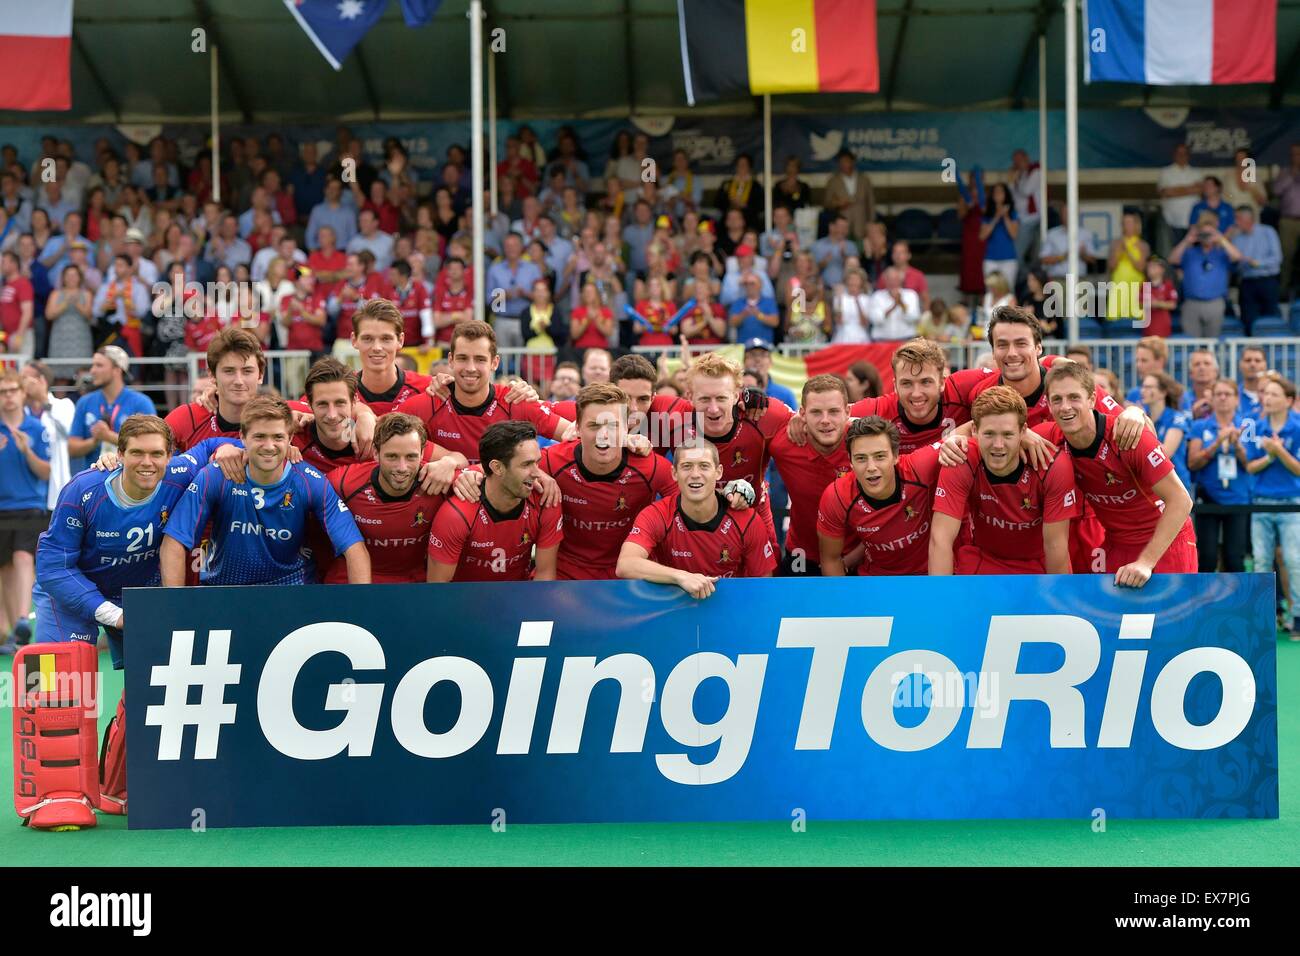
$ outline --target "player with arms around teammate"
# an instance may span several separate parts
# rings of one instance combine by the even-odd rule
[[[331,471],[328,477],[340,500],[347,505],[362,535],[370,557],[372,583],[404,583],[426,581],[426,557],[432,521],[445,500],[441,494],[427,494],[420,488],[419,477],[428,442],[422,422],[403,413],[390,413],[380,418],[375,438],[377,461],[353,464]],[[346,583],[348,579],[346,558],[336,557],[325,572],[324,583]]]
[[[583,387],[575,401],[579,440],[550,446],[542,452],[541,469],[559,484],[566,533],[558,552],[557,576],[562,580],[614,579],[620,550],[635,517],[656,498],[677,491],[670,462],[659,454],[640,455],[631,453],[627,446],[628,395],[620,388],[608,383],[596,383]]]
[[[120,465],[108,472],[89,470],[77,475],[61,492],[48,530],[41,535],[37,552],[34,600],[37,612],[37,644],[81,641],[94,648],[101,625],[106,632],[114,668],[123,668],[123,588],[156,586],[159,581],[159,551],[165,525],[204,461],[207,445],[172,458],[172,432],[163,420],[153,415],[129,415],[117,431]],[[117,716],[107,732],[101,776],[102,787],[95,804],[106,813],[125,813],[124,705],[119,703]]]
[[[201,441],[213,437],[238,438],[240,431],[240,423],[244,405],[257,394],[265,376],[266,360],[256,335],[247,329],[236,327],[224,328],[210,343],[207,352],[207,365],[215,384],[215,398],[210,407],[204,403],[194,402],[179,406],[167,415],[166,420],[173,433],[177,452],[186,451]]]
[[[559,417],[537,401],[513,401],[512,386],[492,382],[501,361],[492,327],[482,322],[472,321],[456,325],[449,348],[452,381],[444,398],[426,393],[400,403],[396,410],[416,416],[425,424],[430,440],[451,451],[460,453],[470,462],[476,461],[480,440],[489,426],[496,423],[513,420],[530,422],[545,437],[563,441],[577,436],[572,423]]]
[[[1153,573],[1196,573],[1198,564],[1195,535],[1190,516],[1193,501],[1177,476],[1155,433],[1144,428],[1134,449],[1122,450],[1115,436],[1118,419],[1105,415],[1095,407],[1093,374],[1079,364],[1064,359],[1056,363],[1046,376],[1046,394],[1054,421],[1037,426],[1035,431],[1069,454],[1076,485],[1083,499],[1092,507],[1104,531],[1102,571],[1114,574],[1116,585],[1142,587]]]
[[[915,575],[927,573],[933,496],[940,469],[937,443],[900,458],[899,451],[900,437],[897,425],[877,415],[855,420],[848,429],[845,440],[852,470],[832,483],[822,495],[817,524],[823,576],[844,576],[847,572],[845,558],[846,545],[864,544],[864,555],[856,573],[879,575]]]
[[[1026,417],[1026,405],[1018,393],[1006,386],[996,386],[981,393],[973,404],[974,440],[968,443],[968,461],[958,467],[942,467],[935,495],[933,524],[930,541],[929,574],[934,575],[967,574],[1070,574],[1069,521],[1080,511],[1068,456],[1058,455],[1046,469],[1036,470],[1021,459],[1020,444]],[[954,560],[954,544],[967,516],[972,520],[973,542],[959,546]]]
[[[617,564],[618,578],[676,585],[699,600],[714,593],[717,580],[724,577],[768,577],[776,566],[775,550],[765,524],[755,509],[737,510],[717,488],[723,472],[715,443],[698,440],[676,449],[673,471],[678,493],[655,502],[640,511],[621,549]]]
[[[194,547],[209,519],[213,527],[212,551],[200,575],[200,583],[215,585],[295,585],[314,580],[314,571],[304,550],[309,512],[330,537],[335,554],[345,556],[349,583],[370,583],[370,562],[362,538],[349,511],[320,472],[305,463],[291,464],[287,461],[293,418],[288,405],[276,397],[258,396],[244,405],[240,436],[249,455],[245,483],[231,482],[215,464],[202,469],[183,495],[167,525],[161,549],[162,584],[167,587],[184,586],[187,550]]]
[[[816,530],[818,510],[823,493],[830,484],[852,471],[844,440],[850,420],[847,388],[841,378],[831,375],[819,375],[807,380],[803,386],[799,410],[792,422],[799,419],[807,442],[798,445],[789,437],[788,430],[776,434],[770,445],[770,452],[790,496],[790,520],[780,572],[782,576],[820,574],[819,547]]]
[[[560,506],[543,506],[539,484],[541,454],[534,425],[525,421],[500,421],[486,428],[476,451],[485,475],[479,500],[471,502],[452,497],[439,509],[429,536],[427,580],[431,582],[466,581],[521,581],[529,579],[530,556],[535,564],[532,580],[555,580],[558,549],[563,538],[563,520]]]

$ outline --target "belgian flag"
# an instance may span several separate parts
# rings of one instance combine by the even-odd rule
[[[815,92],[878,92],[879,86],[875,0],[678,0],[684,79],[688,103],[729,96]]]

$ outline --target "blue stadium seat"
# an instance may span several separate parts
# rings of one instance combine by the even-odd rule
[[[942,211],[938,216],[935,224],[936,238],[939,242],[946,244],[960,245],[963,230],[961,220],[955,208],[950,208]]]
[[[930,213],[918,208],[909,208],[901,211],[894,220],[894,238],[899,239],[904,239],[912,243],[927,243],[933,238],[935,231],[935,222]]]
[[[1287,321],[1280,316],[1261,316],[1256,319],[1252,326],[1252,335],[1257,337],[1284,336],[1291,334],[1291,328]]]
[[[1080,339],[1089,339],[1102,338],[1104,334],[1102,324],[1095,319],[1088,317],[1079,317],[1078,322]]]
[[[1234,316],[1225,316],[1220,334],[1220,338],[1240,337],[1245,335],[1245,329],[1240,319]]]

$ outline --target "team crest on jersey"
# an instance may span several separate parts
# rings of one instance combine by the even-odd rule
[[[614,510],[618,511],[627,510],[628,507],[625,495],[620,495],[615,505]]]
[[[413,522],[413,526],[422,526],[428,523],[428,519],[423,509],[421,509],[416,511]]]
[[[721,551],[719,559],[720,563],[730,563],[732,559],[730,553],[729,548],[723,547]]]
[[[850,472],[852,468],[842,465],[836,465],[836,478],[837,480]]]
[[[280,507],[283,509],[293,509],[293,491],[286,491],[283,496]]]
[[[526,546],[530,544],[532,539],[529,533],[525,530],[521,535],[520,544]]]
[[[910,505],[906,505],[904,509],[906,519],[910,520],[916,517],[917,513],[914,508]]]
[[[1032,509],[1032,505],[1030,497],[1026,495],[1022,497],[1022,501],[1021,504],[1022,508],[1028,510]]]
[[[165,526],[167,522],[169,517],[169,513],[168,509],[164,507],[161,511],[160,518],[160,526]]]
[[[1114,473],[1107,471],[1105,474],[1107,486],[1118,484],[1120,483],[1120,478]]]
[[[737,467],[743,464],[747,463],[748,459],[744,457],[742,450],[736,450],[733,454],[732,466]]]

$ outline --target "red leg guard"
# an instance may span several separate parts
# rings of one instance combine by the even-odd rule
[[[78,641],[63,643],[28,644],[15,655],[13,669],[15,690],[14,739],[15,807],[24,824],[37,828],[61,830],[95,826],[98,787],[97,728],[98,658],[94,645]]]
[[[119,701],[116,714],[105,734],[100,760],[100,790],[99,809],[104,813],[121,815],[126,813],[126,765],[125,710],[124,695]]]

